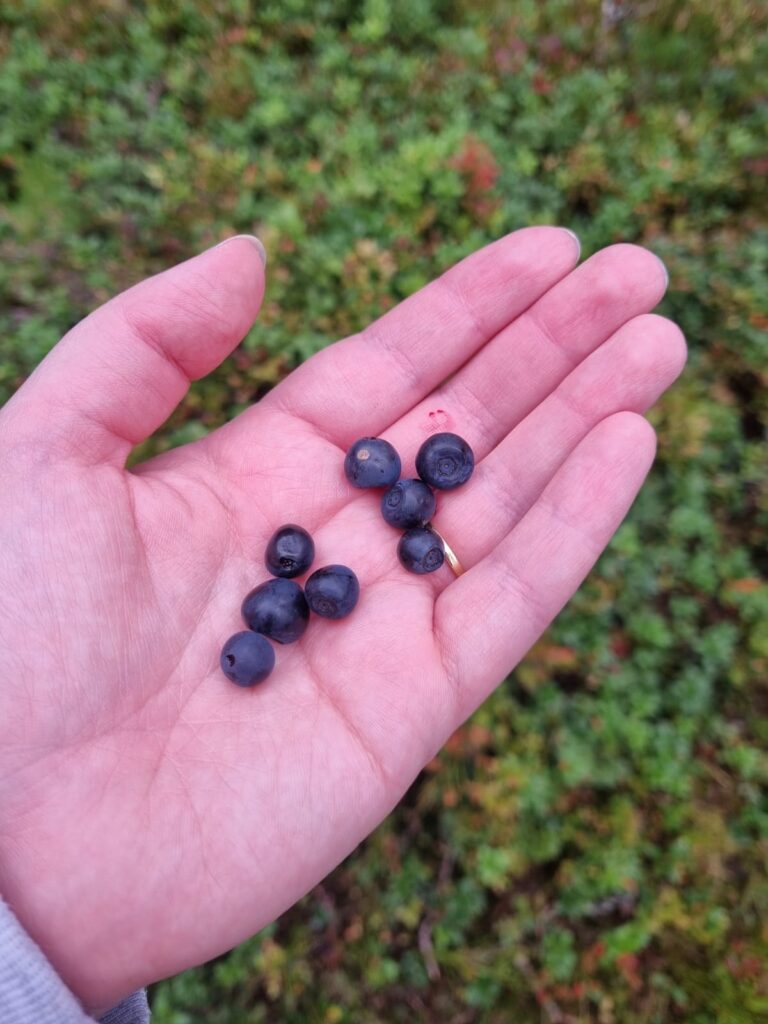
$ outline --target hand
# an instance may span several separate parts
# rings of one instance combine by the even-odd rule
[[[5,677],[0,696],[0,891],[88,1010],[105,1010],[137,987],[223,952],[278,916],[346,856],[395,805],[424,764],[525,653],[578,586],[623,518],[653,459],[655,436],[642,414],[680,372],[686,354],[675,325],[648,313],[664,294],[666,275],[657,257],[632,245],[611,246],[579,266],[576,240],[560,228],[521,230],[472,255],[358,335],[320,352],[246,413],[206,438],[126,471],[128,452],[162,424],[193,380],[211,371],[247,332],[261,302],[265,273],[255,246],[239,237],[138,285],[95,311],[65,337],[0,414],[0,631]],[[243,594],[267,576],[261,558],[273,529],[290,520],[308,527],[317,542],[316,566],[343,561],[358,573],[363,593],[354,614],[340,624],[314,619],[299,644],[277,648],[277,669],[263,686],[242,691],[225,680],[217,663],[222,642],[237,629]],[[472,444],[479,464],[467,487],[440,498],[435,522],[469,571],[456,580],[447,566],[427,578],[406,574],[395,557],[397,534],[380,519],[378,493],[353,490],[342,473],[344,449],[360,435],[384,435],[401,451],[407,476],[423,437],[438,429],[456,430]]]

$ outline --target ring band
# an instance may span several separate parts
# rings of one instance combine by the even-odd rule
[[[440,540],[443,546],[445,555],[445,559],[448,564],[457,578],[461,576],[465,571],[457,556],[444,537],[430,524],[432,530]]]

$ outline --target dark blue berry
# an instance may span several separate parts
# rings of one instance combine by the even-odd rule
[[[446,432],[433,435],[422,444],[416,456],[416,468],[420,478],[433,487],[444,490],[451,490],[465,483],[472,474],[474,467],[474,455],[468,443],[456,434]]]
[[[398,480],[401,469],[401,461],[397,452],[389,442],[379,438],[363,438],[356,441],[346,454],[344,465],[346,477],[355,487],[362,488],[389,487]]]
[[[250,687],[262,682],[273,670],[275,663],[275,653],[273,647],[264,636],[248,630],[236,633],[224,645],[220,659],[221,668],[228,679],[242,687]]]
[[[301,527],[293,524],[285,524],[274,533],[267,546],[265,560],[267,568],[274,576],[282,578],[291,578],[301,575],[309,569],[314,558],[315,549],[313,540],[307,531]]]
[[[424,574],[432,572],[440,568],[443,564],[445,556],[442,541],[432,530],[424,527],[417,527],[407,530],[402,536],[398,545],[397,551],[400,562],[408,570],[417,574]]]
[[[431,489],[420,479],[405,479],[399,481],[384,494],[381,504],[382,514],[387,523],[397,528],[406,529],[417,526],[422,526],[430,520],[434,514],[436,506],[436,499]]]
[[[295,581],[277,578],[269,580],[253,589],[245,598],[242,605],[242,615],[249,628],[282,644],[294,642],[300,638],[306,629],[309,617],[309,608],[301,587]]]
[[[340,619],[346,617],[354,608],[358,601],[360,589],[358,579],[352,570],[342,565],[329,565],[315,571],[306,582],[305,593],[310,609],[319,616],[330,619]]]

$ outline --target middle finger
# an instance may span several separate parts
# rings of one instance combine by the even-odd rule
[[[518,422],[533,410],[574,368],[627,321],[654,308],[666,291],[667,272],[659,259],[648,250],[626,243],[603,249],[565,277],[501,332],[449,379],[383,434],[403,456],[403,475],[412,475],[416,451],[427,435],[441,431],[455,431],[470,443],[478,460],[484,458]]]

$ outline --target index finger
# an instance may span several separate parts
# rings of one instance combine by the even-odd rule
[[[346,449],[358,436],[379,434],[423,398],[572,269],[579,260],[579,240],[567,229],[552,227],[523,228],[473,253],[370,325],[366,330],[320,352],[293,373],[265,399],[317,427],[325,435]]]

